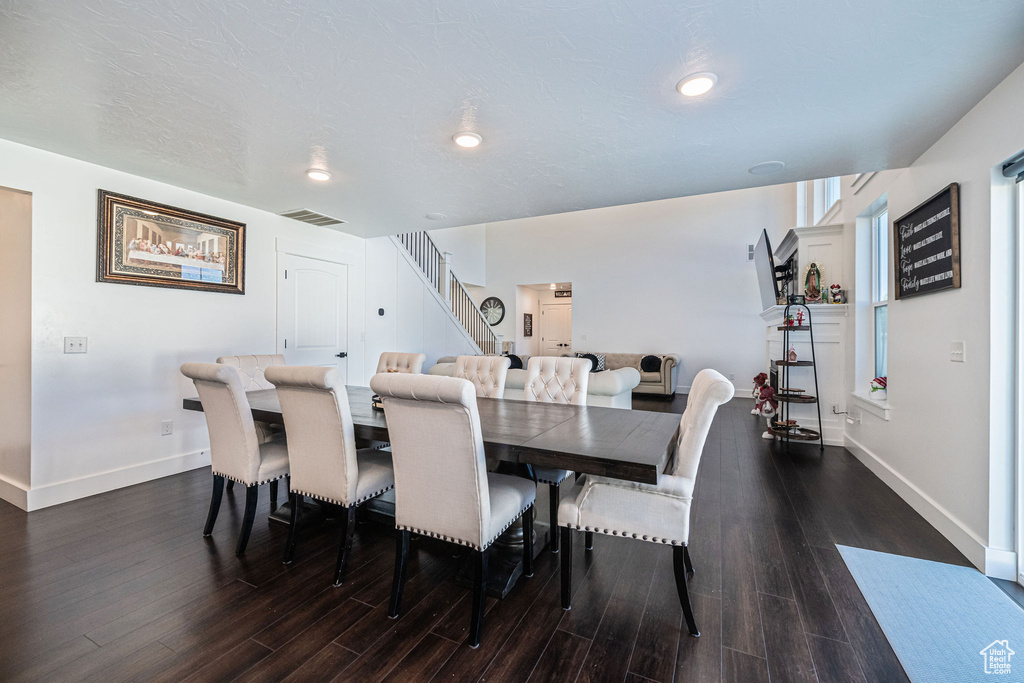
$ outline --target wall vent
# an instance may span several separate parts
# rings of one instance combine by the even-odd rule
[[[308,209],[299,209],[280,213],[281,216],[322,227],[337,225],[346,223],[346,221],[328,216]]]

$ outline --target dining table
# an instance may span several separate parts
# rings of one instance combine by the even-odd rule
[[[679,414],[590,406],[533,402],[508,399],[478,398],[477,403],[485,452],[508,470],[530,471],[530,467],[547,467],[640,483],[655,484],[674,458],[680,429]],[[387,442],[389,438],[385,412],[372,407],[373,390],[362,386],[346,386],[357,442]],[[520,552],[504,552],[505,560],[492,561],[490,594],[504,598],[520,574],[522,528],[518,527]],[[284,426],[284,419],[275,389],[263,389],[246,393],[254,420]],[[540,543],[535,543],[535,553],[544,550],[548,526],[539,520],[533,527]],[[199,397],[183,399],[183,409],[202,412],[203,408]],[[289,516],[282,506],[273,516],[275,520],[286,524]],[[515,545],[516,528],[505,532],[513,540],[505,545]]]

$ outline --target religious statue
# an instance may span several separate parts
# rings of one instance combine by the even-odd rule
[[[823,268],[815,262],[810,262],[807,267],[804,276],[804,294],[806,302],[820,302],[823,298]]]

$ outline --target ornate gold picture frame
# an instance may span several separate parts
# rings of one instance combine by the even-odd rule
[[[98,207],[97,281],[136,285],[244,294],[245,224],[99,189]]]

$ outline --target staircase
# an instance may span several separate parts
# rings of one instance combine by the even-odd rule
[[[450,263],[425,231],[399,234],[395,239],[406,251],[430,284],[440,295],[450,308],[454,316],[463,327],[484,355],[499,355],[502,351],[501,335],[495,334],[461,282],[451,270]]]

